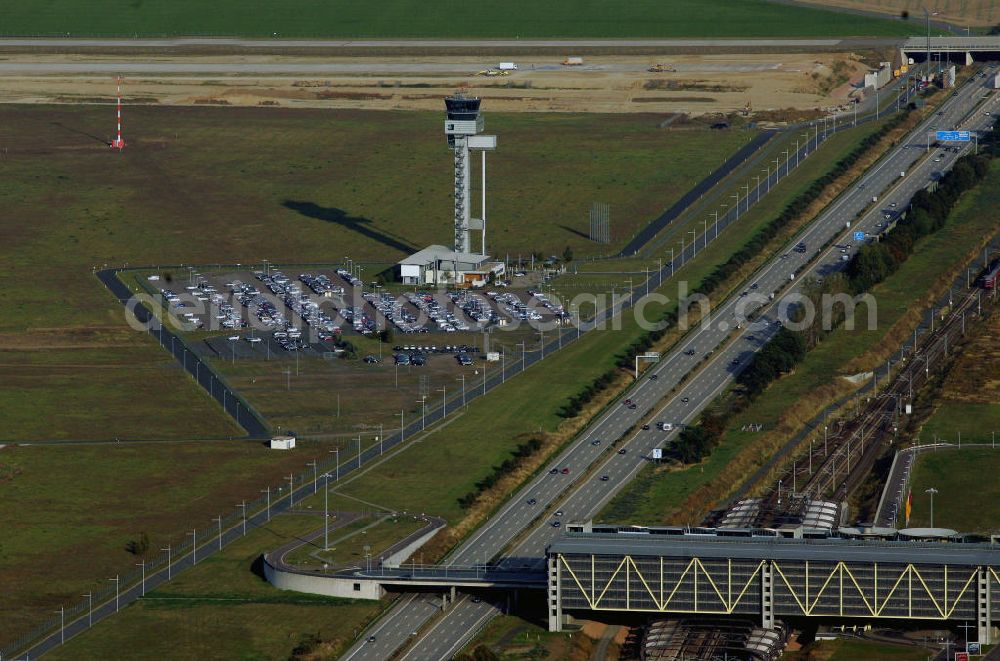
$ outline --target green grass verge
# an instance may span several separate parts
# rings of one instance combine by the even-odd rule
[[[576,3],[566,0],[538,3],[527,0],[485,0],[477,4],[475,12],[458,0],[438,0],[430,4],[411,0],[386,0],[377,6],[340,0],[296,0],[283,6],[261,1],[220,0],[207,7],[193,0],[176,0],[166,5],[110,0],[82,4],[68,0],[51,0],[41,7],[22,0],[7,7],[4,33],[11,35],[57,34],[63,36],[114,35],[216,35],[301,37],[305,36],[403,38],[435,37],[439,38],[644,37],[884,36],[910,34],[915,30],[905,22],[755,0],[635,0],[626,4]]]
[[[895,274],[872,290],[878,305],[876,329],[868,330],[863,311],[854,331],[839,328],[807,355],[791,374],[773,384],[747,409],[734,417],[720,445],[707,460],[700,464],[679,470],[648,467],[606,507],[599,518],[606,521],[650,524],[666,522],[684,499],[700,486],[709,482],[744,448],[754,443],[756,433],[740,430],[748,423],[762,424],[766,430],[774,426],[791,402],[829,382],[846,362],[873,347],[923,293],[922,289],[913,287],[914,282],[930,283],[968,253],[982,237],[997,228],[992,210],[1000,203],[1000,164],[993,163],[990,174],[980,187],[963,198],[945,227],[919,244],[918,249]],[[754,461],[759,466],[770,457],[762,452]]]
[[[964,443],[992,443],[995,439],[1000,443],[1000,403],[984,403],[945,399],[923,425],[921,431],[921,441],[925,443],[938,439],[956,443],[960,440]]]

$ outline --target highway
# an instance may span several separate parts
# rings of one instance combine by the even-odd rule
[[[925,133],[936,128],[982,128],[993,121],[979,109],[967,118],[985,90],[982,79],[976,78],[947,99],[940,112],[926,119],[789,243],[788,249],[748,278],[747,287],[712,310],[709,320],[691,332],[632,388],[627,397],[637,404],[635,410],[621,404],[603,414],[487,523],[447,559],[462,564],[482,562],[509,548],[504,563],[528,565],[543,562],[544,548],[561,532],[553,522],[589,519],[648,462],[652,449],[664,446],[676,433],[676,426],[690,421],[727,386],[752,354],[777,331],[777,317],[785,318],[783,295],[797,290],[806,274],[824,276],[842,267],[840,245],[851,254],[858,248],[852,237],[854,231],[875,232],[886,214],[905,207],[907,200],[970,148],[967,144],[959,154],[933,153],[924,159]],[[462,598],[431,629],[432,636],[419,637],[402,659],[440,659],[454,654],[500,607],[485,601],[478,603]],[[375,642],[360,641],[346,654],[345,659],[384,659],[411,640],[419,615],[405,601],[376,624]],[[650,430],[628,431],[648,420],[674,423],[675,430],[665,434],[652,425]],[[764,313],[759,321],[748,321],[747,314],[756,311]],[[682,378],[697,367],[698,375],[682,383]],[[804,254],[792,250],[800,242],[807,246]],[[986,102],[991,110],[996,107],[996,95]],[[584,481],[575,481],[580,473],[588,473]],[[628,439],[611,446],[628,432]],[[553,509],[563,512],[559,518],[552,515]]]

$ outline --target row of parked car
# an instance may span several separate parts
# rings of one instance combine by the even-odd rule
[[[540,302],[545,308],[549,310],[559,319],[569,318],[569,314],[565,310],[563,306],[552,301],[541,291],[528,290],[528,293]]]
[[[402,333],[412,333],[422,331],[422,326],[418,325],[416,316],[408,310],[391,294],[386,292],[378,293],[369,292],[363,295],[364,300],[368,302]]]
[[[495,301],[500,308],[512,317],[522,320],[542,320],[542,315],[524,303],[514,293],[502,293],[493,291],[489,291],[484,294]]]
[[[496,311],[492,309],[488,302],[477,294],[467,290],[449,292],[448,295],[452,302],[473,320],[480,324],[496,324],[499,320],[499,316]]]
[[[343,286],[334,285],[326,274],[320,274],[314,275],[306,273],[299,276],[300,281],[312,290],[316,294],[320,296],[325,297],[336,295],[343,295],[345,291]]]
[[[424,312],[437,325],[438,329],[447,332],[465,331],[469,330],[469,326],[452,312],[443,307],[431,294],[406,293],[406,297],[409,302]]]

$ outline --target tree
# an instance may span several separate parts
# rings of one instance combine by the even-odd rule
[[[149,550],[150,542],[147,533],[141,531],[139,538],[136,540],[130,540],[126,545],[126,550],[136,556],[145,557]]]
[[[387,327],[379,333],[379,338],[382,343],[388,344],[392,344],[394,338],[394,334],[392,328]]]
[[[574,257],[574,254],[572,249],[568,244],[563,251],[563,260],[566,264],[572,261]]]

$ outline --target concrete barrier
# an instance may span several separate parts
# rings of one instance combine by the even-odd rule
[[[377,581],[360,579],[356,580],[350,577],[327,576],[314,574],[298,573],[280,569],[272,565],[267,555],[263,555],[263,564],[265,576],[269,583],[279,589],[351,599],[380,600],[385,594],[385,590]]]

